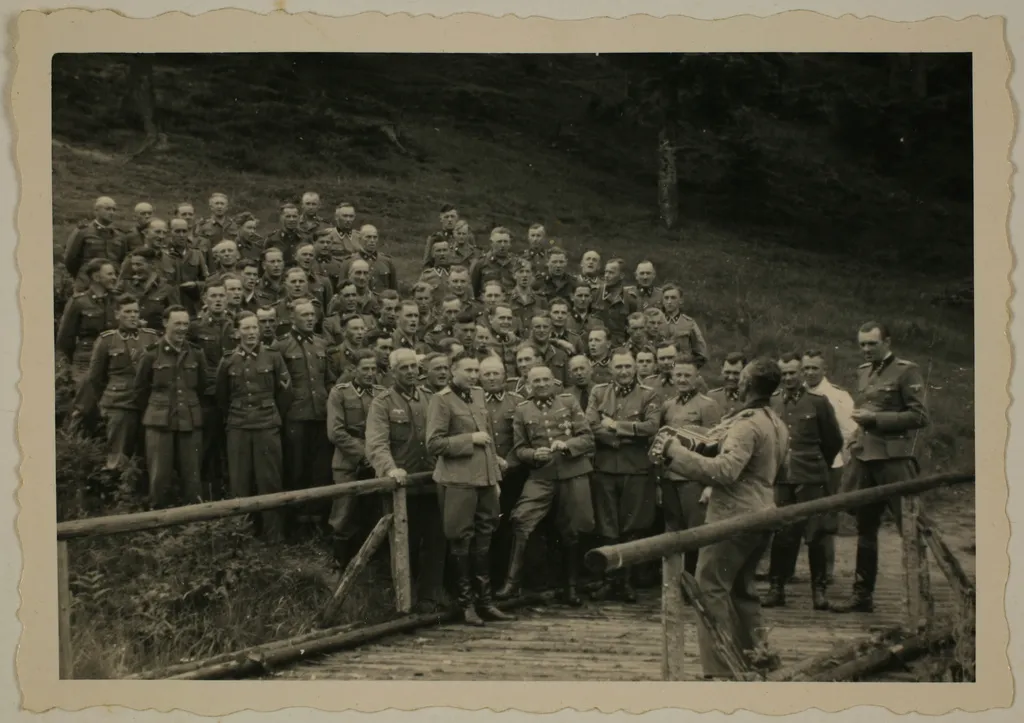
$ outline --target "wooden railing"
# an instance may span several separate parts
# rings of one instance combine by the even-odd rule
[[[73,677],[73,652],[71,638],[71,594],[69,584],[69,558],[68,541],[77,538],[124,534],[200,522],[350,496],[391,493],[386,500],[384,513],[344,571],[338,585],[321,616],[321,624],[328,624],[357,577],[387,536],[390,540],[391,570],[397,613],[408,614],[412,607],[412,591],[408,529],[407,490],[433,486],[431,473],[410,474],[402,484],[389,477],[344,483],[301,490],[197,504],[147,512],[82,519],[58,523],[57,530],[59,676],[62,680]],[[329,634],[321,630],[320,636]]]
[[[684,625],[688,600],[736,680],[766,679],[712,615],[694,578],[684,570],[682,554],[746,532],[776,530],[820,514],[845,511],[897,497],[901,497],[903,556],[906,620],[900,630],[891,630],[802,663],[799,667],[774,672],[766,677],[771,680],[843,679],[834,676],[857,674],[873,664],[885,663],[884,657],[915,651],[949,639],[954,632],[949,624],[934,629],[934,607],[930,589],[926,549],[931,549],[938,565],[955,592],[961,619],[973,624],[975,589],[932,521],[921,510],[917,495],[944,486],[974,482],[974,473],[928,476],[726,519],[683,531],[666,533],[629,542],[596,548],[585,554],[587,568],[602,573],[650,561],[662,559],[662,632],[663,636],[662,679],[670,681],[683,680]]]

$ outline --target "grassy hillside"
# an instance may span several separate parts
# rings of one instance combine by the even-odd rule
[[[589,246],[627,260],[654,259],[660,277],[683,283],[686,310],[703,325],[710,345],[709,384],[718,384],[716,368],[729,350],[772,354],[815,347],[829,351],[835,382],[850,388],[860,357],[854,340],[859,323],[874,318],[890,323],[897,353],[918,362],[926,372],[933,424],[921,433],[916,450],[926,471],[974,467],[973,322],[970,312],[932,305],[931,298],[964,272],[965,266],[946,262],[946,273],[915,271],[892,236],[899,225],[940,226],[943,216],[926,208],[910,219],[886,208],[893,223],[874,234],[838,226],[816,246],[785,237],[778,228],[735,222],[701,186],[714,187],[715,164],[694,156],[682,182],[686,215],[680,229],[668,232],[657,224],[652,155],[641,132],[579,124],[569,128],[555,119],[581,117],[594,94],[613,93],[616,79],[593,72],[566,81],[571,59],[544,61],[533,68],[496,61],[471,65],[455,78],[441,60],[421,63],[385,80],[380,66],[368,61],[338,78],[342,102],[325,103],[320,124],[304,124],[281,103],[274,77],[239,87],[238,98],[215,93],[214,83],[238,68],[217,68],[213,59],[208,73],[199,75],[170,64],[155,69],[167,146],[127,163],[124,156],[142,137],[97,80],[122,72],[105,66],[80,65],[77,89],[55,107],[53,160],[54,244],[59,249],[75,222],[87,216],[96,195],[113,195],[126,222],[135,201],[150,200],[165,218],[179,200],[193,201],[201,214],[212,190],[228,193],[235,211],[254,210],[268,231],[276,226],[275,207],[307,190],[318,190],[328,208],[343,200],[355,203],[359,221],[376,224],[405,281],[417,275],[424,237],[436,227],[439,204],[453,201],[484,243],[490,226],[509,225],[522,245],[528,224],[539,221],[576,257]],[[81,663],[89,674],[103,677],[242,647],[269,636],[278,638],[304,631],[309,623],[281,613],[288,591],[278,589],[254,626],[230,600],[206,602],[218,617],[187,606],[189,626],[177,624],[183,600],[191,595],[187,570],[168,570],[181,539],[136,539],[139,568],[171,580],[149,607],[152,621],[129,631],[118,617],[116,600],[80,609],[76,630],[78,650],[94,651]],[[758,126],[796,166],[842,168],[841,154],[825,139],[764,118]],[[87,589],[105,589],[96,579],[118,554],[101,546],[76,559]],[[205,534],[182,532],[183,537],[222,551],[239,532],[225,524]],[[885,181],[862,168],[843,187],[886,195]],[[943,498],[962,518],[974,517],[970,490]],[[375,592],[351,609],[354,618],[387,601]],[[390,143],[378,126],[393,123],[405,152]],[[292,609],[315,610],[318,598],[307,590],[307,598]],[[210,637],[211,629],[236,625],[240,633]],[[270,564],[275,552],[257,550],[252,554]],[[180,628],[180,635],[161,638],[167,624]],[[295,86],[296,102],[316,103]],[[742,217],[744,208],[733,200],[733,217]],[[242,113],[250,104],[259,105],[261,113]],[[256,564],[235,559],[239,570]],[[213,588],[223,581],[211,570]],[[807,197],[822,191],[808,184]]]

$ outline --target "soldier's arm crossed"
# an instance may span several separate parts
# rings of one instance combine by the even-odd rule
[[[564,448],[563,453],[570,458],[575,458],[595,453],[595,444],[594,435],[579,404],[571,394],[562,395],[570,405],[572,418],[572,436],[564,442]]]

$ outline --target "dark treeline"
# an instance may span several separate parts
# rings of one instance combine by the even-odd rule
[[[622,195],[637,195],[665,225],[685,228],[688,220],[753,227],[763,237],[940,270],[970,263],[972,247],[972,67],[970,54],[733,54],[553,55],[194,54],[55,56],[53,66],[54,136],[129,154],[161,149],[185,151],[202,143],[201,157],[229,169],[288,174],[336,169],[370,173],[381,158],[407,154],[410,164],[438,162],[416,143],[412,129],[432,124],[500,142],[509,134],[531,138],[541,147],[613,173],[622,179]]]

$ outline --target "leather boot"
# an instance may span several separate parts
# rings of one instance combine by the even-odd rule
[[[508,570],[505,583],[495,594],[496,599],[503,600],[519,595],[521,589],[520,584],[527,544],[527,540],[516,534],[513,540]]]
[[[476,610],[481,618],[488,621],[505,621],[516,620],[515,616],[504,613],[494,606],[492,596],[490,576],[490,550],[487,546],[474,549],[472,560],[473,571],[477,588]]]
[[[873,590],[877,574],[877,548],[858,540],[855,579],[852,596],[843,602],[830,604],[830,608],[833,612],[842,614],[856,612],[868,613],[873,612]]]
[[[580,607],[583,603],[577,593],[578,577],[578,543],[574,540],[569,542],[564,546],[565,570],[565,585],[563,593],[563,601],[567,604],[573,607]]]
[[[761,601],[761,607],[768,608],[782,607],[786,605],[785,593],[785,580],[777,577],[771,579],[769,592]]]
[[[820,541],[808,546],[808,558],[810,571],[812,592],[812,605],[814,610],[826,610],[830,607],[826,595],[827,583],[827,559],[825,547]]]
[[[834,602],[830,603],[828,609],[835,613],[841,614],[858,612],[867,613],[873,612],[873,596],[862,589],[859,589],[855,583],[853,594],[851,597],[841,602],[836,603]]]
[[[333,556],[340,570],[344,571],[354,555],[356,548],[353,540],[334,535],[331,540],[331,547]]]
[[[598,587],[592,592],[590,596],[593,601],[602,601],[606,599],[612,591],[615,580],[616,572],[604,573]],[[618,539],[612,538],[602,538],[602,546],[614,545],[618,543]]]
[[[457,605],[462,612],[465,624],[475,626],[483,626],[484,622],[478,614],[474,604],[471,582],[471,558],[467,552],[453,552],[451,557],[456,570],[456,583]]]

